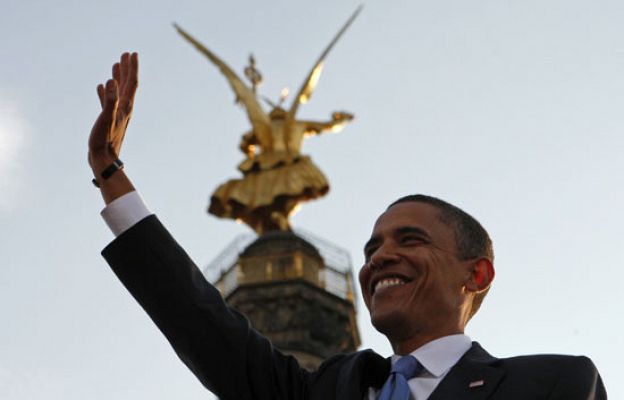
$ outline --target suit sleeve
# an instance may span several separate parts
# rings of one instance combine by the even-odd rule
[[[607,400],[606,390],[597,369],[593,363],[589,358],[582,356],[571,358],[572,362],[564,369],[562,368],[555,386],[548,400]]]
[[[103,255],[117,276],[164,334],[180,358],[207,388],[224,400],[233,399],[299,399],[306,390],[308,375],[292,357],[285,356],[275,349],[268,340],[252,329],[246,318],[226,305],[217,290],[205,280],[203,274],[153,214],[146,218],[125,232],[103,250]]]

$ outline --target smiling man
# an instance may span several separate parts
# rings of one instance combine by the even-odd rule
[[[138,55],[125,53],[113,67],[113,78],[97,88],[102,110],[92,129],[89,141],[89,162],[95,177],[93,182],[100,190],[107,206],[101,213],[117,238],[102,252],[112,269],[165,335],[181,359],[205,386],[224,400],[327,399],[363,400],[454,399],[474,400],[579,399],[607,399],[599,374],[587,357],[548,355],[525,356],[502,359],[493,357],[463,334],[466,324],[479,307],[494,277],[492,245],[487,233],[475,219],[456,207],[436,198],[420,195],[407,196],[395,202],[379,217],[365,246],[365,263],[360,272],[361,289],[374,326],[388,337],[395,354],[390,358],[384,358],[370,350],[336,356],[324,362],[317,371],[309,372],[301,368],[294,358],[283,355],[264,337],[250,327],[245,317],[228,307],[216,289],[206,281],[201,272],[142,201],[125,173],[118,157],[131,114],[138,81]]]
[[[365,263],[360,272],[360,282],[365,302],[370,312],[373,325],[388,338],[396,355],[403,356],[411,353],[424,367],[420,374],[408,381],[415,398],[428,398],[449,371],[472,346],[470,339],[463,334],[466,324],[478,309],[494,277],[492,242],[484,228],[472,217],[458,208],[437,198],[423,195],[410,195],[395,201],[377,220],[370,238],[364,247]]]
[[[439,199],[422,195],[411,195],[398,200],[376,221],[371,238],[364,247],[366,262],[360,272],[360,282],[365,302],[370,311],[373,325],[388,337],[396,354],[406,354],[432,340],[449,335],[462,333],[468,321],[478,308],[494,277],[492,243],[487,233],[476,220],[461,210]]]

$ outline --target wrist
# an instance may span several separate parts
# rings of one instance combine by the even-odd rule
[[[130,192],[136,190],[123,170],[118,170],[106,180],[98,179],[99,187],[100,191],[105,202],[106,205],[118,198]]]
[[[108,204],[117,198],[131,191],[135,190],[132,184],[123,171],[123,163],[118,159],[112,153],[95,156],[89,152],[88,161],[93,173],[94,178],[92,182],[100,189],[103,198],[106,204]]]
[[[124,166],[123,162],[119,159],[116,160],[103,169],[99,175],[96,174],[95,178],[92,179],[92,183],[99,188],[101,183],[109,179],[112,175],[118,171],[122,170]]]

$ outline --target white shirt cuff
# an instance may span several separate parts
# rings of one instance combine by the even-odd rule
[[[110,203],[101,211],[101,215],[115,236],[117,237],[143,219],[152,214],[137,191],[132,191],[116,199]]]

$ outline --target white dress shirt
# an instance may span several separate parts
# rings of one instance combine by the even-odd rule
[[[422,346],[411,353],[424,367],[423,372],[418,376],[408,380],[408,383],[413,399],[420,400],[424,400],[429,397],[448,372],[470,348],[472,345],[472,341],[467,335],[461,334],[456,334],[439,338]],[[368,400],[375,400],[379,392],[370,387],[368,395]],[[393,365],[401,357],[397,355],[393,355],[391,361]]]
[[[448,372],[470,348],[472,344],[470,338],[462,333],[443,337],[430,342],[422,346],[411,353],[424,367],[423,372],[417,377],[410,379],[408,383],[413,399],[424,400],[428,398]],[[138,222],[152,214],[138,192],[132,191],[116,199],[110,203],[102,210],[101,215],[115,236],[118,236]],[[377,390],[370,388],[365,399],[375,400],[378,394]],[[393,365],[401,356],[393,355],[391,361]]]

